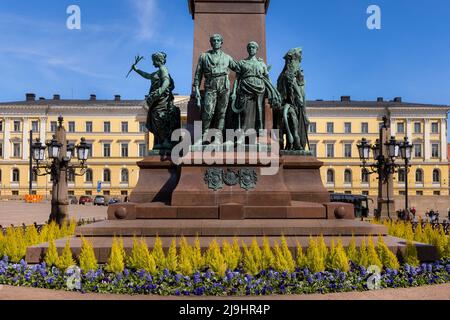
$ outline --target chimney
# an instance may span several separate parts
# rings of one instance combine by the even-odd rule
[[[350,102],[351,101],[351,97],[349,96],[341,96],[341,102]]]
[[[395,97],[394,100],[394,102],[399,103],[403,102],[402,101],[402,97]]]
[[[384,102],[384,98],[382,97],[378,97],[377,100],[377,102]]]
[[[58,100],[59,102],[60,98],[60,95],[58,94],[54,94],[53,96],[53,100]]]
[[[26,96],[26,101],[35,101],[36,95],[33,93],[27,93]]]
[[[96,95],[95,94],[91,94],[90,97],[90,101],[96,101]]]
[[[121,96],[119,95],[115,95],[114,97],[114,101],[121,101]]]

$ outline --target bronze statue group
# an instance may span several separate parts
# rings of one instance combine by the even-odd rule
[[[219,34],[215,34],[210,38],[211,50],[200,55],[194,79],[193,90],[197,106],[201,111],[203,137],[208,136],[208,131],[213,129],[221,131],[228,129],[241,130],[245,132],[249,130],[255,130],[258,135],[263,135],[266,129],[279,129],[280,150],[305,151],[308,145],[308,131],[309,121],[306,114],[305,84],[303,70],[301,70],[302,48],[293,48],[284,56],[285,66],[278,79],[276,88],[269,79],[269,69],[262,59],[257,57],[259,46],[257,42],[250,42],[247,46],[248,57],[244,60],[236,61],[221,50],[224,42],[223,37]],[[181,127],[179,110],[174,104],[173,91],[175,87],[166,65],[166,53],[159,52],[152,55],[153,65],[158,70],[150,74],[140,70],[136,66],[143,58],[137,57],[131,68],[144,78],[151,80],[151,85],[149,93],[146,97],[148,109],[147,128],[155,136],[154,150],[170,150],[173,146],[171,139],[172,132]],[[273,113],[273,128],[265,128],[266,98],[269,103]],[[232,87],[229,78],[230,70],[236,72],[236,79]],[[204,91],[203,96],[200,88],[204,80]],[[203,138],[199,144],[204,143]]]

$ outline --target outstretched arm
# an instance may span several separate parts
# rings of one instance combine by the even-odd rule
[[[151,74],[145,72],[141,70],[140,70],[134,66],[133,65],[133,70],[144,78],[147,79],[151,80]]]

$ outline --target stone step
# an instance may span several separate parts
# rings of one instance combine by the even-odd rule
[[[231,237],[236,236],[306,236],[315,235],[334,236],[345,235],[349,236],[382,235],[387,235],[387,227],[383,226],[355,220],[322,220],[282,219],[236,220],[193,220],[189,219],[161,220],[108,220],[80,227],[76,231],[77,236],[88,236],[101,237],[118,235],[116,236],[194,236],[198,235],[204,237],[227,236]]]
[[[113,237],[85,237],[93,244],[96,257],[100,263],[106,263],[110,254]],[[26,257],[27,263],[39,263],[43,258],[48,247],[48,243],[44,243],[39,245],[28,248]],[[420,261],[433,261],[437,260],[437,252],[434,246],[419,243],[415,243]],[[405,251],[406,245],[406,240],[390,236],[384,236],[383,239],[387,246],[397,255]],[[286,242],[295,258],[297,247],[297,243],[300,243],[305,252],[309,242],[309,236],[286,236]],[[221,246],[224,240],[232,243],[234,237],[199,237],[200,245],[204,252],[215,238]],[[79,256],[81,249],[81,237],[71,237],[70,244],[75,257]],[[261,247],[263,242],[263,237],[238,237],[241,247],[244,242],[248,247],[255,238]],[[125,251],[129,254],[131,252],[133,241],[133,237],[123,237]],[[161,237],[163,249],[167,252],[174,237]],[[67,239],[56,240],[57,251],[61,254],[66,244]],[[145,237],[148,246],[152,250],[156,237]],[[276,240],[280,245],[281,240],[279,236],[267,237],[272,246]],[[351,236],[340,237],[344,246],[347,246],[351,240]],[[358,248],[365,237],[357,236],[355,238]],[[186,237],[187,242],[191,245],[194,245],[196,237]],[[338,240],[338,238],[326,236],[325,241],[328,247],[332,239]],[[373,239],[375,246],[378,241],[378,237],[374,235]]]

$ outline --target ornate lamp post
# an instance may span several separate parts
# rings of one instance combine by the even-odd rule
[[[378,213],[380,216],[382,201],[382,197],[381,193],[383,189],[382,184],[388,184],[391,176],[397,172],[404,165],[397,164],[396,161],[400,156],[405,162],[405,168],[406,182],[405,186],[406,190],[405,195],[406,195],[405,210],[408,210],[408,187],[407,178],[409,167],[411,166],[409,162],[411,155],[412,146],[405,137],[403,143],[400,143],[392,136],[389,141],[383,141],[383,132],[388,126],[386,117],[383,117],[383,122],[380,128],[380,139],[377,139],[374,145],[369,144],[366,138],[362,139],[360,144],[357,145],[360,159],[362,163],[361,167],[365,169],[368,174],[378,174],[379,183],[378,206]],[[371,149],[373,153],[373,163],[369,163]],[[387,207],[388,213],[387,211],[388,218],[390,218],[389,205],[389,200],[388,198]]]
[[[67,217],[68,198],[67,185],[67,172],[71,171],[77,176],[81,176],[85,174],[87,169],[86,162],[88,158],[89,151],[89,147],[86,143],[84,138],[81,138],[81,143],[75,147],[73,144],[67,144],[65,128],[63,126],[63,118],[61,115],[58,119],[59,124],[57,130],[56,135],[44,146],[38,138],[32,146],[32,156],[35,163],[33,170],[39,176],[51,175],[53,184],[52,193],[52,207],[49,221],[56,221],[60,226]],[[75,154],[75,148],[78,160],[78,164],[71,164],[71,161]],[[48,161],[45,160],[45,153],[46,149],[48,154]],[[80,173],[76,173],[76,169],[80,169]]]

